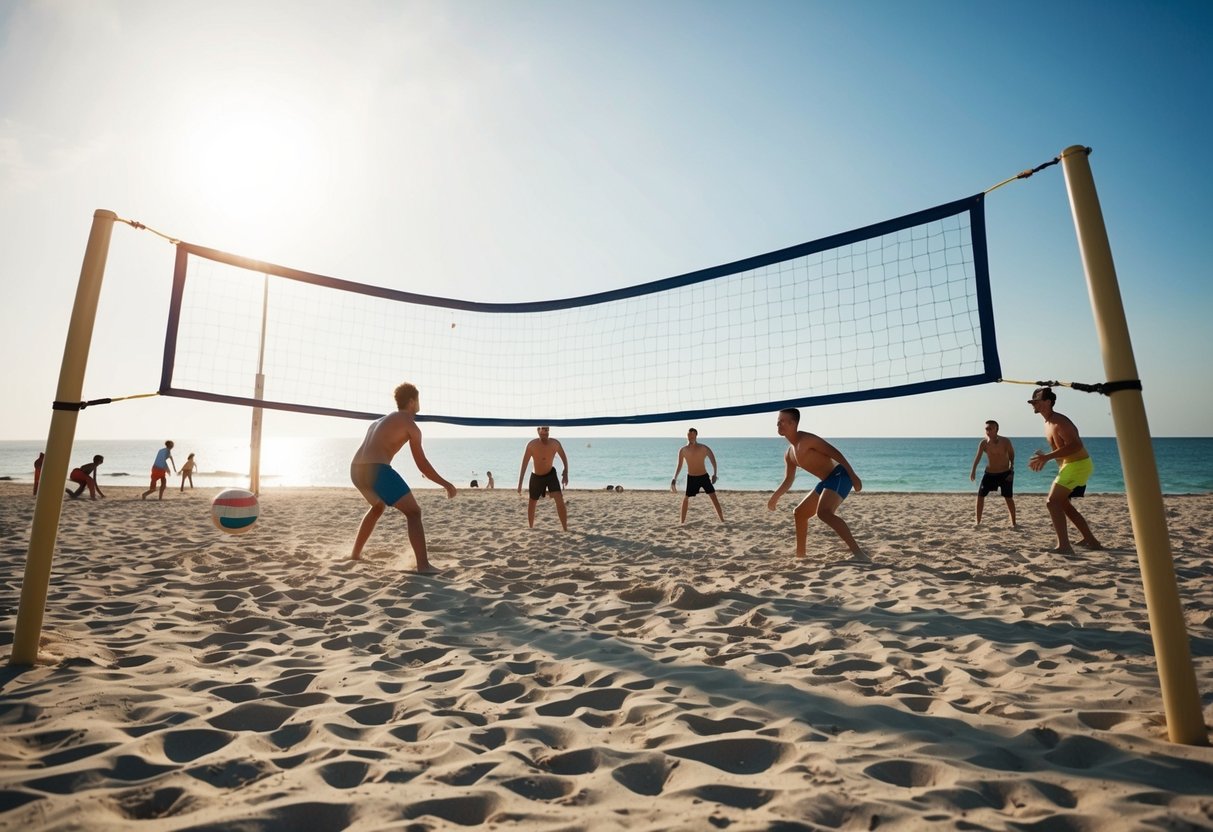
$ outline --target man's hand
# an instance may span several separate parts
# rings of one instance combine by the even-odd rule
[[[445,488],[448,498],[453,498],[457,495],[457,490],[455,486],[448,483]]]
[[[1045,465],[1048,461],[1045,454],[1041,451],[1037,450],[1029,461],[1029,468],[1035,472],[1039,472]]]
[[[772,511],[776,510],[778,503],[780,499],[780,495],[773,495],[769,500],[767,506],[769,511]]]

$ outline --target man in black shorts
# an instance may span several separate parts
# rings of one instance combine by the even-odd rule
[[[534,469],[529,482],[528,525],[533,529],[536,504],[547,493],[551,495],[555,501],[560,522],[565,531],[568,531],[567,510],[564,502],[561,485],[567,487],[569,462],[561,444],[558,440],[550,439],[550,427],[545,426],[537,428],[538,438],[530,441],[525,450],[520,470],[517,490],[521,495],[523,478],[530,462]],[[554,465],[554,460],[557,455],[563,461],[564,468],[558,480]]]
[[[687,445],[679,450],[675,474],[671,482],[671,490],[675,492],[677,479],[685,460],[688,473],[685,494],[682,502],[680,523],[685,523],[690,498],[702,491],[709,496],[721,521],[724,521],[722,509],[715,493],[714,483],[716,482],[718,469],[716,458],[709,447],[698,443],[697,438],[697,429],[689,428],[687,435]],[[711,461],[713,472],[709,477],[706,469],[706,461]]]
[[[973,463],[970,477],[971,481],[975,481],[977,465],[984,453],[987,457],[987,465],[979,487],[976,506],[976,526],[981,523],[985,497],[995,489],[999,490],[1007,505],[1012,527],[1016,528],[1016,515],[1013,497],[1013,477],[1014,449],[1010,440],[998,434],[999,426],[996,421],[990,420],[985,423],[985,438],[980,442]]]

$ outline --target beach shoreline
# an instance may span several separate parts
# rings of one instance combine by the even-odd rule
[[[1058,556],[1041,494],[1017,500],[1020,528],[1011,530],[1001,498],[987,497],[983,527],[972,528],[973,493],[853,493],[841,511],[874,563],[855,563],[830,531],[814,521],[806,560],[791,558],[793,493],[768,513],[769,492],[720,490],[726,525],[699,496],[679,527],[680,491],[570,489],[567,534],[546,500],[527,529],[525,500],[512,489],[462,489],[454,500],[418,490],[436,576],[413,575],[403,517],[386,515],[358,564],[346,557],[365,504],[352,488],[273,488],[262,494],[260,520],[247,535],[227,536],[210,525],[210,487],[141,502],[142,484],[104,485],[107,500],[64,500],[38,665],[0,670],[0,826],[17,829],[448,829],[765,829],[782,822],[808,828],[1208,828],[1213,826],[1213,749],[1168,743],[1125,495],[1092,494],[1079,504],[1107,551]],[[1213,494],[1165,496],[1176,572],[1206,723],[1213,709]],[[34,502],[26,484],[0,483],[2,653],[10,652]]]

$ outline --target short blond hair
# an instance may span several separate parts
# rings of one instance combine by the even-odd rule
[[[405,382],[397,386],[394,391],[394,398],[398,409],[403,411],[410,401],[418,399],[419,395],[419,391],[414,384]]]

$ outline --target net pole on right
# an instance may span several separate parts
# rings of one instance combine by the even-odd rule
[[[1124,477],[1127,499],[1143,583],[1169,738],[1173,742],[1190,745],[1208,745],[1175,573],[1161,489],[1140,386],[1118,389],[1109,396]],[[1089,148],[1073,145],[1062,152],[1061,159],[1105,370],[1109,382],[1137,381],[1138,373],[1104,221],[1088,158]]]

